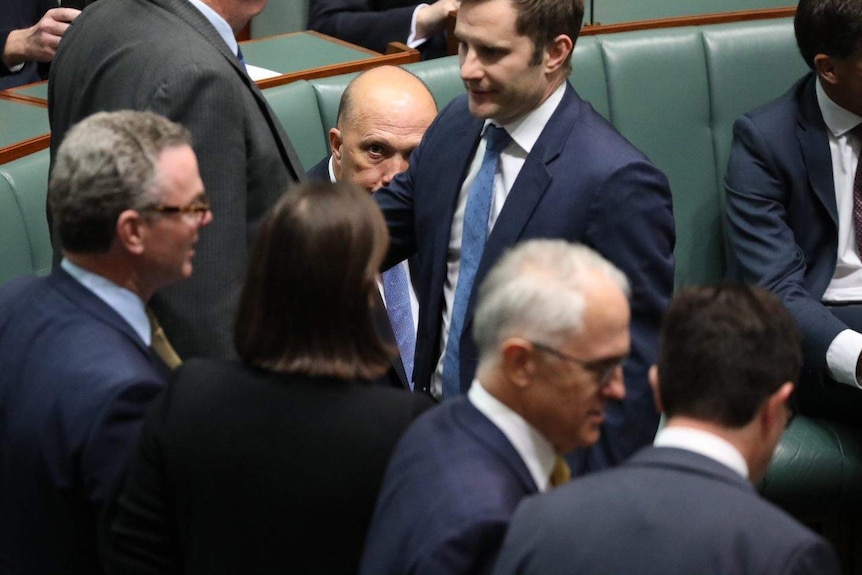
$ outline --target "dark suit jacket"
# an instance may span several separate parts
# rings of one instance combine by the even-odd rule
[[[799,324],[804,336],[805,364],[820,371],[826,367],[826,352],[833,339],[848,326],[829,311],[820,301],[834,274],[838,247],[838,218],[827,129],[818,106],[815,92],[816,76],[811,73],[801,79],[782,97],[740,118],[734,125],[734,136],[725,183],[727,197],[726,228],[729,247],[728,271],[731,276],[769,289],[778,295]]]
[[[840,571],[834,552],[827,543],[778,508],[761,498],[749,483],[727,467],[699,454],[676,448],[648,448],[614,470],[585,477],[542,496],[525,500],[514,515],[494,573],[498,575],[612,574],[667,575],[717,574],[780,575],[838,575]]]
[[[118,502],[119,511],[112,533],[109,572],[126,575],[147,573],[224,574],[252,573],[355,574],[368,525],[389,456],[406,426],[433,402],[427,397],[368,383],[263,371],[232,362],[195,360],[181,366],[166,393],[157,400],[149,414],[129,480]]]
[[[370,528],[360,571],[364,575],[395,575],[418,574],[435,575],[484,573],[492,565],[510,517],[519,501],[528,494],[537,493],[537,487],[525,464],[503,433],[464,397],[459,397],[439,406],[418,420],[405,434],[391,459]]]
[[[7,38],[11,31],[28,28],[37,23],[49,9],[57,7],[57,3],[53,0],[4,0],[3,8],[0,12],[0,56],[4,51]],[[48,65],[34,62],[27,62],[20,71],[13,74],[5,66],[0,57],[0,90],[38,81],[47,77]]]
[[[506,249],[521,241],[538,238],[553,238],[588,244],[626,273],[632,286],[632,354],[625,367],[627,397],[622,404],[609,405],[601,451],[595,451],[596,466],[619,461],[652,440],[658,421],[646,373],[656,357],[658,325],[673,288],[673,249],[675,241],[670,192],[666,177],[567,85],[565,95],[526,160],[489,237],[476,276],[460,343],[461,390],[465,391],[471,383],[479,357],[471,333],[478,287],[491,267]],[[479,140],[483,123],[469,114],[466,95],[456,99],[440,113],[413,154],[408,170],[374,196],[383,210],[392,236],[387,266],[416,254],[420,313],[414,376],[418,388],[427,388],[440,355],[442,305],[450,229],[460,188]]]
[[[147,406],[164,385],[169,372],[118,314],[59,267],[49,278],[20,277],[5,284],[0,291],[0,487],[0,571],[5,575],[54,575],[61,573],[100,574],[97,552],[97,524],[119,488]]]
[[[182,356],[233,356],[232,323],[237,296],[246,272],[249,244],[260,218],[303,171],[290,143],[265,99],[209,22],[186,0],[113,0],[90,5],[68,30],[58,50],[49,85],[49,109],[52,131],[52,158],[70,126],[94,112],[123,109],[152,110],[184,125],[191,131],[204,185],[212,203],[213,221],[201,234],[194,261],[195,272],[191,279],[164,290],[151,303],[177,352]]]
[[[382,53],[386,52],[388,43],[394,41],[406,43],[410,32],[412,14],[420,2],[413,0],[310,0],[308,28]],[[429,38],[418,48],[424,60],[448,55],[445,33],[440,33]]]

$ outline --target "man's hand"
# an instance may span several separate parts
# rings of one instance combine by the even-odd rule
[[[443,30],[447,16],[450,12],[458,10],[460,4],[460,0],[437,0],[432,4],[426,5],[419,10],[416,15],[416,39],[426,38],[435,34]]]
[[[46,12],[44,16],[32,27],[9,32],[3,53],[3,63],[8,69],[20,64],[29,61],[50,62],[53,58],[61,38],[72,21],[80,14],[80,10],[69,8],[55,8]]]

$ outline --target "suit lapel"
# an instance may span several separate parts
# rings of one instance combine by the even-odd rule
[[[538,493],[538,488],[524,461],[501,430],[495,425],[471,403],[465,395],[450,401],[456,405],[452,406],[455,419],[466,433],[472,436],[489,451],[506,464],[526,492],[531,493]]]
[[[236,55],[232,53],[227,45],[217,31],[202,13],[187,0],[148,0],[183,20],[209,42],[227,61],[238,75],[242,82],[250,89],[261,112],[267,122],[275,140],[285,164],[294,182],[304,178],[305,174],[296,152],[265,98],[243,68]]]
[[[816,77],[812,74],[809,79],[809,84],[804,88],[800,101],[800,111],[797,129],[797,136],[811,187],[826,209],[836,229],[838,225],[838,219],[832,168],[832,162],[827,130],[818,105],[815,91]]]

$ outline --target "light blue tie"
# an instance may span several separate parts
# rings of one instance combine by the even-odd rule
[[[413,372],[415,348],[415,331],[410,299],[408,278],[403,265],[399,264],[383,273],[383,289],[387,312],[395,337],[409,386],[413,390]]]
[[[469,190],[463,223],[459,276],[456,288],[443,367],[443,398],[456,397],[460,392],[459,351],[466,310],[488,234],[488,225],[493,187],[500,153],[512,139],[504,129],[489,124],[485,132],[486,148],[480,169]]]

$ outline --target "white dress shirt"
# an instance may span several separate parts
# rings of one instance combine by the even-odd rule
[[[563,98],[566,87],[565,81],[538,107],[514,122],[500,126],[508,132],[512,140],[501,152],[497,173],[495,177],[489,217],[488,230],[489,235],[504,205],[508,195],[528,155]],[[442,395],[442,375],[444,359],[460,266],[460,257],[463,222],[469,190],[480,170],[486,147],[484,133],[491,121],[486,120],[482,135],[466,176],[462,184],[457,202],[451,229],[447,255],[447,275],[443,288],[444,297],[442,315],[440,356],[431,383],[431,393],[439,399]]]
[[[556,454],[550,442],[537,430],[522,417],[489,393],[478,380],[474,379],[467,395],[470,402],[497,427],[507,438],[526,465],[540,492],[548,491],[550,476],[556,461]]]
[[[138,295],[127,289],[116,284],[104,277],[89,271],[75,264],[64,257],[60,265],[70,276],[108,305],[130,325],[146,346],[151,346],[151,326],[145,310],[145,305]]]
[[[702,430],[681,426],[672,426],[661,429],[656,436],[653,444],[657,447],[672,447],[694,452],[709,458],[731,469],[748,481],[749,475],[747,464],[741,453],[730,443],[718,436]]]
[[[823,301],[827,303],[862,302],[862,261],[857,249],[853,216],[853,188],[856,169],[862,146],[862,139],[849,132],[862,122],[861,117],[837,105],[824,93],[819,78],[816,85],[817,101],[827,128],[832,164],[833,179],[838,217],[838,251],[834,275],[823,295]],[[856,363],[862,351],[862,333],[847,329],[838,334],[827,349],[826,362],[832,378],[840,382],[859,386],[856,376]]]

